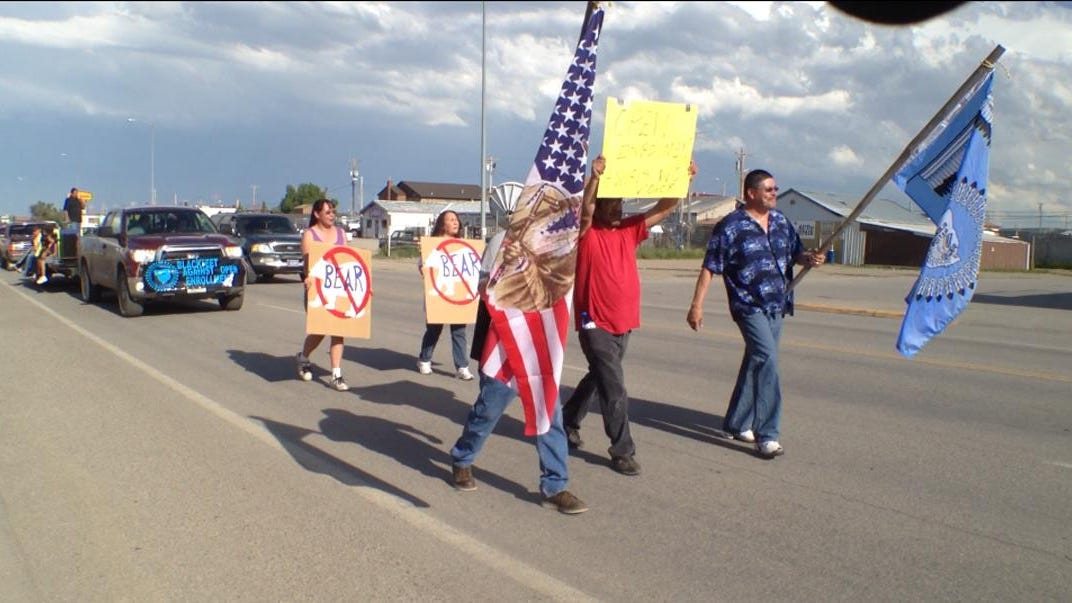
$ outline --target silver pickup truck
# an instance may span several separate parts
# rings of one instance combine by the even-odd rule
[[[154,300],[216,298],[224,310],[238,310],[243,306],[245,275],[242,247],[236,239],[219,233],[206,214],[199,209],[187,207],[146,206],[119,209],[108,213],[95,232],[84,235],[79,242],[78,267],[81,295],[85,302],[99,301],[102,287],[116,291],[120,314],[129,317],[142,315],[145,304]]]

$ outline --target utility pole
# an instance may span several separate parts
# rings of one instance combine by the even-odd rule
[[[150,157],[150,177],[151,199],[151,203],[154,207],[156,204],[155,172],[155,122],[150,123],[151,136]]]
[[[251,186],[252,192],[252,196],[251,209],[255,209],[257,208],[256,201],[256,191],[258,187],[258,185],[254,184],[252,185]]]
[[[486,161],[486,39],[486,2],[481,2],[482,11],[481,64],[481,145],[480,151],[482,161]],[[485,169],[481,171],[481,193],[480,240],[488,241],[486,218],[488,203],[488,190],[486,180],[487,169],[485,164]]]
[[[744,203],[744,190],[745,168],[745,158],[747,155],[742,147],[738,152],[736,156],[736,169],[739,182],[738,201]]]
[[[678,249],[684,249],[685,235],[685,211],[684,207],[687,201],[683,199],[678,204]],[[689,192],[688,196],[690,196],[694,193]]]
[[[1043,215],[1042,213],[1043,203],[1039,202],[1041,203],[1038,203],[1039,213],[1039,220],[1038,225],[1040,232],[1042,228],[1042,219]]]
[[[350,166],[351,192],[352,199],[350,217],[352,221],[355,214],[356,198],[356,188],[359,175],[357,167],[357,160],[352,157]]]
[[[494,188],[493,180],[494,172],[496,168],[496,163],[495,158],[489,155],[486,159],[485,167],[488,173],[488,183],[487,185],[489,190]]]
[[[487,190],[482,195],[482,199],[487,199],[487,195],[490,195],[494,188],[493,179],[496,163],[494,157],[489,155],[485,159],[485,171],[487,174]],[[483,202],[482,205],[482,211],[486,211],[487,207]],[[486,240],[488,239],[487,234],[482,232],[482,237]],[[481,229],[486,228],[486,219],[482,224]]]

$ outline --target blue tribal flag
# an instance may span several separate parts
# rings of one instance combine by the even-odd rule
[[[935,224],[937,228],[920,275],[907,299],[907,307],[897,342],[897,350],[906,357],[911,358],[965,309],[973,295],[980,263],[985,212],[992,119],[992,100],[990,93],[993,77],[991,73],[977,85],[918,148],[903,167],[894,174],[893,180],[924,212]]]

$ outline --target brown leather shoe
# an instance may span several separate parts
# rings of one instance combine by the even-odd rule
[[[617,456],[611,458],[611,468],[620,474],[631,476],[639,475],[640,471],[640,466],[633,456],[629,456],[625,457],[621,456]]]
[[[582,513],[588,510],[588,506],[578,498],[567,490],[564,490],[554,495],[546,498],[542,501],[542,506],[549,508],[553,508],[564,514],[577,514]]]
[[[460,491],[472,491],[478,489],[472,475],[471,466],[462,467],[457,465],[452,465],[453,479],[453,484],[456,489]]]

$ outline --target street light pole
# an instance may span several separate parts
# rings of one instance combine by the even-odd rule
[[[486,2],[481,2],[482,14],[481,62],[481,147],[480,151],[483,162],[486,157]],[[480,237],[483,241],[488,241],[486,219],[488,199],[487,200],[488,190],[486,180],[486,168],[481,173],[481,196]]]
[[[151,136],[150,161],[150,176],[151,198],[151,205],[156,205],[155,171],[155,123],[150,122]]]
[[[150,125],[150,205],[156,205],[155,170],[155,122],[142,122]],[[131,117],[127,117],[127,123],[138,123],[138,119]]]
[[[351,222],[355,214],[356,198],[356,188],[359,176],[356,159],[352,159],[350,172],[351,182],[351,193],[352,199],[350,216]]]
[[[487,173],[487,187],[489,196],[494,189],[494,172],[496,168],[496,163],[495,158],[489,155],[485,160],[485,169]],[[489,202],[489,209],[491,209]]]

